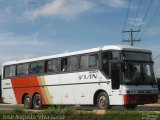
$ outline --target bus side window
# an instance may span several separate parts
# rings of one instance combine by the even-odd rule
[[[80,69],[88,69],[88,65],[89,55],[82,55],[80,58]]]
[[[68,59],[66,58],[62,58],[61,61],[61,71],[67,71],[68,67]]]
[[[17,76],[22,75],[23,66],[24,65],[21,64],[17,65],[17,75],[19,75]]]
[[[51,73],[55,72],[59,72],[59,60],[57,59],[51,59],[53,60],[49,60],[48,63],[48,72]]]
[[[77,56],[73,56],[69,58],[69,70],[72,71],[79,69],[78,68],[77,64],[78,66],[78,57]]]
[[[16,66],[15,65],[11,65],[10,68],[10,77],[12,77],[16,75]]]
[[[4,76],[5,78],[10,77],[10,66],[5,66],[4,69]]]
[[[32,62],[30,68],[30,73],[33,74],[37,74],[44,73],[44,69],[45,67],[44,61],[39,61],[35,62]]]
[[[98,55],[96,54],[91,55],[89,56],[89,60],[88,63],[89,61],[88,65],[89,63],[89,68],[97,68],[98,66]]]
[[[19,76],[24,75],[28,75],[28,63],[23,63],[25,64],[21,64],[17,65],[17,75],[21,75]]]
[[[29,71],[29,64],[28,63],[24,63],[22,67],[23,67],[22,74],[24,75],[28,75]]]
[[[96,54],[92,54],[90,55],[82,55],[80,58],[80,69],[91,69],[99,67],[98,66],[98,55]]]
[[[9,65],[11,66],[6,66],[4,69],[4,77],[6,78],[10,77],[14,77],[16,74],[16,66],[14,65]]]

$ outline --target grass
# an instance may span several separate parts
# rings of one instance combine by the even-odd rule
[[[154,120],[160,120],[160,114],[154,112],[144,111],[107,111],[106,110],[104,114],[96,114],[95,111],[78,111],[72,108],[68,107],[51,107],[44,110],[35,112],[36,111],[27,111],[23,109],[18,109],[7,111],[1,111],[0,114],[0,120],[38,120],[100,120],[139,120],[149,120],[155,118]]]

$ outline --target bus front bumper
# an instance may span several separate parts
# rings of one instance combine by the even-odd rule
[[[158,95],[156,94],[128,94],[123,96],[124,104],[125,105],[133,104],[140,105],[153,103],[157,103],[158,101]]]
[[[0,97],[0,103],[3,103],[3,99],[4,98]]]

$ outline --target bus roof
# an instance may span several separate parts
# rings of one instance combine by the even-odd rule
[[[19,64],[22,63],[36,61],[48,59],[57,58],[69,56],[72,56],[82,54],[96,52],[102,50],[121,50],[132,51],[143,52],[147,52],[151,53],[151,51],[149,50],[139,48],[125,45],[105,45],[107,46],[103,46],[95,48],[84,50],[72,52],[65,53],[54,55],[46,56],[35,58],[20,60],[12,61],[4,62],[3,65]]]

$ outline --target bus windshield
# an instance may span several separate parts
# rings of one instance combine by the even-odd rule
[[[136,62],[138,63],[134,62],[136,63],[132,62],[128,62],[125,67],[126,68],[124,74],[124,84],[138,84],[136,85],[141,84],[155,84],[156,81],[155,80],[153,68],[153,63],[140,63]]]
[[[152,58],[151,53],[138,52],[124,51],[123,54],[124,52],[123,56],[124,54],[123,58],[126,60],[137,61],[152,61]]]
[[[155,78],[154,73],[153,67],[152,54],[148,52],[139,52],[127,51],[123,51],[123,56],[122,56],[126,64],[125,63],[124,79],[124,83],[127,84],[155,84],[156,82]]]

